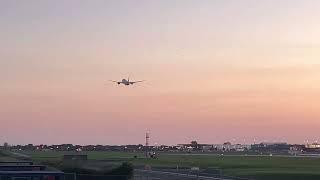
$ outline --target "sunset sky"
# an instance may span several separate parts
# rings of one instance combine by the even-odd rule
[[[304,0],[240,0],[154,0],[100,0],[91,1],[79,0],[60,1],[30,0],[26,1],[10,0],[1,0],[0,5],[0,143],[21,144],[31,143],[38,144],[68,143],[81,144],[143,144],[146,130],[150,132],[152,144],[171,144],[186,143],[196,139],[199,143],[222,143],[226,141],[241,143],[284,141],[295,143],[320,140],[320,1]],[[120,80],[129,76],[133,80],[146,80],[146,82],[129,87],[119,86],[108,80]]]

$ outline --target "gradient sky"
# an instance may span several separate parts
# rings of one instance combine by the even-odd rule
[[[46,144],[57,143],[102,144],[133,144],[144,143],[145,132],[150,131],[152,143],[165,144],[185,143],[195,139],[202,143],[221,143],[225,141],[248,143],[264,141],[287,141],[291,143],[302,143],[306,140],[313,141],[318,140],[320,123],[320,1],[302,0],[266,0],[262,1],[248,0],[161,0],[156,1],[142,0],[137,1],[129,0],[84,1],[78,0],[60,1],[30,0],[26,1],[10,0],[1,0],[0,5],[0,123],[0,142]],[[124,87],[108,82],[108,80],[119,80],[128,76],[135,80],[148,80],[136,86]]]

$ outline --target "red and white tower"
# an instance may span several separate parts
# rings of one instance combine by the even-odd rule
[[[149,143],[150,137],[149,132],[146,132],[146,136],[145,139],[146,137],[145,148],[145,152],[146,158],[149,158]]]
[[[148,131],[146,134],[146,139],[145,146],[148,147],[149,146],[149,142],[150,138]]]

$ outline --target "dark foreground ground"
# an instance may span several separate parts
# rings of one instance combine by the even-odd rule
[[[146,165],[156,172],[142,172],[135,171],[136,178],[140,175],[147,174],[145,173],[154,174],[147,177],[150,179],[174,179],[170,174],[164,174],[168,172],[185,174],[189,172],[191,167],[199,167],[200,172],[206,176],[215,177],[219,176],[219,173],[222,173],[224,177],[238,177],[261,180],[320,180],[320,158],[316,157],[271,156],[263,156],[227,155],[222,156],[213,154],[179,154],[165,153],[159,154],[158,159],[145,159],[143,153],[111,152],[81,152],[88,155],[89,160],[87,163],[87,167],[99,169],[101,167],[111,166],[125,162],[130,162],[134,165],[135,169],[142,170]],[[71,152],[62,152],[51,151],[47,152],[19,152],[29,156],[33,160],[41,162],[42,161],[61,161],[63,155]],[[165,172],[160,175],[158,171]],[[179,172],[175,172],[178,166]],[[184,168],[186,172],[182,172]]]

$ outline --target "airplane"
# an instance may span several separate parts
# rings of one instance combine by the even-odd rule
[[[122,81],[116,81],[110,80],[113,82],[117,83],[118,85],[122,84],[128,86],[129,85],[133,85],[133,84],[142,82],[144,81],[130,81],[129,77],[126,81],[126,79],[122,79]]]

